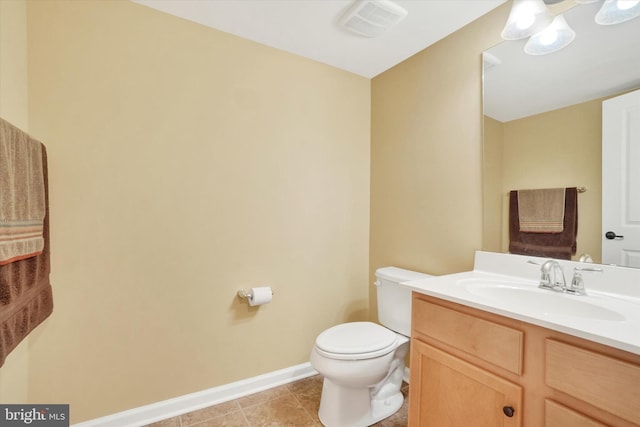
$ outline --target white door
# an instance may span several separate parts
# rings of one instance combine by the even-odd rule
[[[640,89],[603,102],[603,122],[602,197],[602,262],[606,263],[636,267],[640,268]]]

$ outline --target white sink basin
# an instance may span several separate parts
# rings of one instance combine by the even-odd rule
[[[521,284],[498,280],[462,279],[457,282],[464,287],[467,292],[479,297],[489,299],[498,304],[507,306],[520,305],[524,304],[539,311],[545,315],[568,316],[616,322],[621,322],[626,320],[625,316],[613,310],[603,307],[601,303],[590,301],[590,296],[580,296],[564,294],[539,288],[530,284]]]
[[[540,277],[540,266],[533,265],[531,257],[477,251],[474,263],[475,270],[438,276],[407,282],[403,284],[415,292],[437,299],[517,320],[640,355],[640,269],[618,267],[604,264],[593,265],[602,270],[596,274],[584,274],[587,296],[574,295],[538,288]],[[576,267],[584,268],[589,266],[583,263],[566,260],[558,260],[568,281]]]

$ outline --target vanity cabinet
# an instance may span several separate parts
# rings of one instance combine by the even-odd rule
[[[413,293],[409,407],[409,427],[519,426],[530,427],[640,427],[640,356],[531,324],[418,293]]]

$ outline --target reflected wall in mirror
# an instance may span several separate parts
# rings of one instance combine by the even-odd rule
[[[583,253],[589,253],[595,262],[601,262],[602,242],[602,166],[602,101],[640,87],[640,18],[612,26],[600,26],[593,20],[603,2],[579,4],[564,13],[566,20],[576,33],[575,41],[564,49],[547,55],[531,56],[524,53],[523,48],[527,40],[505,41],[485,52],[483,72],[484,140],[484,250],[508,252],[508,195],[510,190],[561,187],[586,187],[587,191],[579,195],[578,229],[576,259]]]

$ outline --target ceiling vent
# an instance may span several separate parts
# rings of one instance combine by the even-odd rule
[[[407,14],[407,10],[398,5],[390,0],[357,0],[346,12],[340,21],[340,25],[346,29],[356,34],[367,37],[375,37],[380,35],[389,28],[401,21]]]

